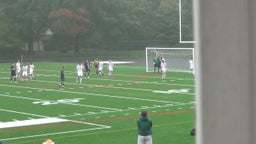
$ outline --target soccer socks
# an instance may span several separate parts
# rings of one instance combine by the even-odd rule
[[[82,83],[82,79],[84,78],[80,77],[77,77],[76,83]]]

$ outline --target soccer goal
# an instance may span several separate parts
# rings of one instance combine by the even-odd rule
[[[146,61],[146,72],[153,72],[154,70],[154,66],[153,59],[158,56],[164,58],[167,64],[168,70],[168,71],[187,72],[191,72],[189,62],[191,58],[193,61],[193,66],[194,64],[194,48],[168,48],[150,47],[146,47],[145,51]],[[193,68],[193,73],[195,73],[194,70]]]

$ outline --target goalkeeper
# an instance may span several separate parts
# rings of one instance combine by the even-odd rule
[[[158,56],[157,58],[156,56],[153,60],[154,67],[154,71],[155,73],[157,68],[157,70],[158,74],[161,66],[161,64],[160,57]]]

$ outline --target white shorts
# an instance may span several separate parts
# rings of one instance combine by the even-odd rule
[[[78,76],[82,77],[83,76],[83,72],[82,71],[78,71],[77,73],[77,77]]]
[[[33,75],[33,70],[30,70],[29,74],[32,75]]]
[[[28,73],[27,72],[23,72],[22,75],[23,76],[28,76]]]
[[[145,136],[138,135],[138,139],[137,144],[152,144],[152,136],[151,135]]]
[[[20,73],[21,71],[21,69],[20,68],[16,68],[16,74]]]

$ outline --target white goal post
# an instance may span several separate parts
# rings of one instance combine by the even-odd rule
[[[146,63],[146,72],[154,72],[154,64],[153,59],[158,56],[164,58],[167,64],[168,70],[169,71],[186,72],[190,72],[194,74],[195,74],[195,69],[193,68],[191,72],[190,66],[190,62],[188,61],[192,60],[193,67],[195,66],[195,62],[194,57],[195,57],[194,48],[168,48],[150,47],[146,47],[145,51]]]

